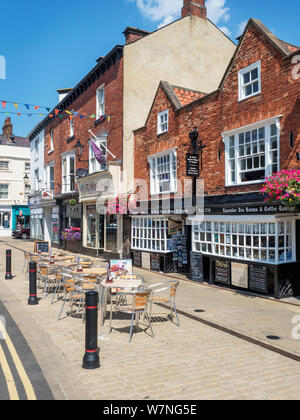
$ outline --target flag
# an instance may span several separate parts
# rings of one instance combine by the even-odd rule
[[[58,115],[59,111],[59,109],[55,109],[55,115]]]
[[[14,103],[15,108],[18,109],[18,103]]]
[[[27,109],[30,110],[30,106],[28,104],[24,104]]]
[[[105,164],[105,158],[101,149],[97,146],[95,142],[91,139],[91,145],[96,159],[99,164],[102,165],[104,162]]]
[[[6,101],[2,101],[1,103],[4,109],[5,109],[7,102]]]

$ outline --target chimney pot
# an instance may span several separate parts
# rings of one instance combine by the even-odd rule
[[[7,117],[5,120],[4,124],[2,128],[2,132],[5,137],[7,142],[11,142],[11,137],[13,133],[13,125],[12,125],[10,117]]]
[[[138,39],[142,38],[147,35],[151,33],[147,31],[146,31],[136,28],[131,27],[127,27],[123,33],[125,36],[126,44],[129,44],[133,42],[138,40]]]
[[[182,9],[182,18],[183,18],[189,15],[200,17],[206,20],[207,18],[207,9],[205,5],[205,0],[184,0],[183,6]]]

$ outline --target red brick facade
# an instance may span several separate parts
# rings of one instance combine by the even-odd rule
[[[161,83],[145,126],[135,132],[135,178],[149,180],[149,165],[147,161],[147,156],[166,150],[177,147],[178,167],[178,179],[184,179],[186,170],[185,155],[192,152],[189,133],[194,127],[198,127],[199,135],[198,142],[202,140],[205,147],[203,154],[203,169],[200,175],[205,181],[205,194],[210,195],[252,191],[257,191],[262,184],[245,185],[234,187],[225,187],[225,147],[223,142],[222,133],[280,115],[280,168],[299,168],[300,164],[296,157],[296,152],[300,152],[300,80],[292,77],[293,68],[292,57],[284,55],[251,21],[243,38],[218,90],[181,108],[177,109],[168,96]],[[238,91],[238,71],[260,60],[261,62],[261,93],[239,102]],[[169,127],[168,132],[157,136],[157,114],[169,108]],[[290,148],[290,135],[293,131],[294,145]]]
[[[123,110],[123,57],[117,60],[76,99],[59,114],[65,114],[62,120],[58,115],[52,119],[49,124],[45,126],[45,166],[55,160],[54,178],[55,186],[54,195],[61,194],[62,174],[62,159],[61,154],[73,151],[78,139],[84,146],[83,154],[80,162],[76,158],[76,169],[81,168],[88,170],[89,148],[88,142],[91,137],[89,130],[98,135],[108,133],[107,142],[107,146],[116,156],[116,160],[122,159]],[[108,117],[102,121],[95,122],[95,118],[89,117],[96,113],[96,91],[101,85],[105,85],[105,113]],[[74,118],[74,137],[70,139],[70,121],[66,111],[78,113],[80,114]],[[52,128],[53,130],[53,151],[51,151],[50,133]],[[108,160],[112,160],[111,155],[108,155]],[[79,115],[86,115],[83,119]]]

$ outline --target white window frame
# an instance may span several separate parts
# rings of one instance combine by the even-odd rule
[[[40,187],[40,172],[38,168],[34,170],[34,190],[35,192],[39,191]]]
[[[269,215],[249,216],[216,216],[207,216],[202,222],[193,222],[192,233],[192,248],[194,252],[237,260],[276,265],[294,262],[296,261],[296,223],[294,218],[286,217],[277,217]],[[280,232],[281,224],[284,224],[284,233]],[[279,240],[282,236],[284,245],[280,246]],[[271,260],[269,257],[271,254],[275,256]],[[291,229],[288,233],[288,223]],[[244,226],[240,232],[240,225]]]
[[[168,248],[168,220],[166,217],[158,216],[137,216],[132,218],[132,223],[131,248],[137,250],[160,253],[167,253],[171,251]]]
[[[54,128],[50,129],[50,151],[49,149],[48,154],[52,153],[54,150],[54,129],[52,129]]]
[[[252,97],[257,95],[261,93],[261,61],[259,60],[246,68],[242,69],[238,72],[239,97],[239,101],[241,101]],[[247,83],[244,82],[244,75],[248,73],[250,73],[250,78],[251,76],[251,72],[256,69],[258,70],[258,78],[253,80],[251,80]],[[258,91],[253,93],[249,95],[247,95],[245,90],[246,86],[251,85],[252,85],[257,82],[258,82]]]
[[[93,140],[98,147],[102,150],[104,158],[105,158],[105,163],[101,165],[100,164],[96,159],[94,153],[91,143],[91,139],[89,142],[89,174],[100,172],[107,170],[106,159],[107,161],[107,149],[106,151],[107,145],[107,135],[101,135],[103,136],[98,136],[97,141],[95,137]]]
[[[177,158],[177,148],[173,148],[156,154],[148,156],[148,161],[150,165],[150,195],[157,195],[168,194],[177,192],[177,167],[178,163]],[[160,192],[160,187],[161,183],[166,181],[159,180],[159,176],[164,174],[162,173],[158,173],[158,166],[163,167],[169,165],[170,169],[164,172],[165,175],[170,174],[169,189]],[[169,157],[169,162],[163,163],[160,161],[165,157]]]
[[[280,121],[281,115],[275,117],[229,131],[222,134],[225,145],[225,186],[231,186],[257,184],[265,182],[265,178],[269,176],[280,169],[280,138],[281,132]],[[240,167],[240,162],[242,158],[239,154],[239,138],[240,134],[250,132],[261,129],[261,128],[265,128],[265,149],[264,153],[265,157],[265,177],[263,180],[258,180],[241,182],[241,172],[247,172]],[[275,136],[271,137],[271,126],[276,124],[277,132],[277,149],[273,149],[271,148],[272,140]],[[231,178],[231,172],[230,161],[234,160],[235,164],[235,182]],[[234,137],[234,157],[231,157],[230,142],[232,137]],[[274,152],[277,150],[277,163],[273,163],[275,157]],[[249,159],[254,157],[255,155],[248,155]],[[275,170],[272,166],[277,165]],[[256,156],[260,156],[258,152]]]
[[[103,84],[97,89],[96,94],[96,119],[99,119],[100,117],[105,115],[105,97],[106,99],[105,85]]]
[[[53,180],[51,183],[50,175],[50,170],[52,167],[54,172],[54,163],[56,162],[52,162],[46,166],[45,171],[45,187],[47,192],[54,192],[55,183],[54,185],[55,175],[53,171],[54,178],[53,176]],[[51,188],[51,184],[52,184],[53,188]]]
[[[2,159],[0,159],[0,171],[9,171],[9,164],[10,162],[6,160]],[[6,165],[4,165],[2,167],[2,163]]]
[[[29,162],[25,162],[24,165],[24,171],[26,172],[30,172],[31,170],[31,162],[27,161]],[[26,165],[29,165],[29,169],[28,166],[26,169]]]
[[[73,137],[74,135],[74,116],[73,118],[69,118],[70,130],[70,137]]]
[[[8,187],[7,188],[7,197],[3,198],[2,197],[1,195],[0,197],[0,201],[5,201],[9,200],[10,194],[10,185],[7,183],[2,183],[1,181],[0,186],[0,191],[2,186]],[[3,191],[0,192],[3,193]]]
[[[169,109],[168,109],[158,113],[157,118],[157,134],[159,135],[168,132],[169,126]],[[164,125],[166,125],[166,128],[163,128]],[[167,118],[164,120],[165,116]]]
[[[76,157],[74,152],[70,153],[67,153],[62,155],[62,194],[68,193],[75,192],[76,188],[75,177],[76,179]],[[71,175],[70,171],[71,167],[70,162],[71,158],[74,158],[74,174],[72,173]],[[71,176],[74,176],[74,189],[71,189]],[[64,173],[64,162],[66,162],[66,173]]]
[[[39,158],[39,138],[37,138],[34,142],[34,154],[35,160],[36,162]]]

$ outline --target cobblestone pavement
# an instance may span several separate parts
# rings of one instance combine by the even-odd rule
[[[177,308],[191,316],[180,315],[181,327],[177,327],[167,317],[168,311],[162,307],[154,306],[153,320],[154,338],[141,329],[136,332],[130,345],[128,339],[130,320],[125,317],[113,319],[113,332],[108,336],[107,321],[103,327],[99,326],[99,336],[107,339],[99,339],[101,368],[88,372],[81,367],[84,350],[85,329],[81,319],[65,316],[57,323],[57,316],[62,303],[51,304],[51,296],[41,299],[38,306],[28,306],[28,276],[23,273],[23,253],[13,247],[32,250],[34,245],[30,242],[2,240],[0,244],[0,299],[9,311],[27,340],[47,380],[56,399],[72,399],[135,400],[150,399],[165,400],[236,399],[300,399],[299,340],[292,339],[293,317],[300,314],[300,308],[295,300],[290,301],[294,305],[237,293],[182,280],[178,289]],[[194,317],[217,324],[256,340],[263,344],[268,344],[295,355],[295,360],[215,328],[198,321]],[[5,249],[12,249],[13,280],[4,280]],[[146,281],[156,282],[167,280],[166,276],[141,270]],[[281,337],[281,341],[271,342],[265,338],[271,333]]]

